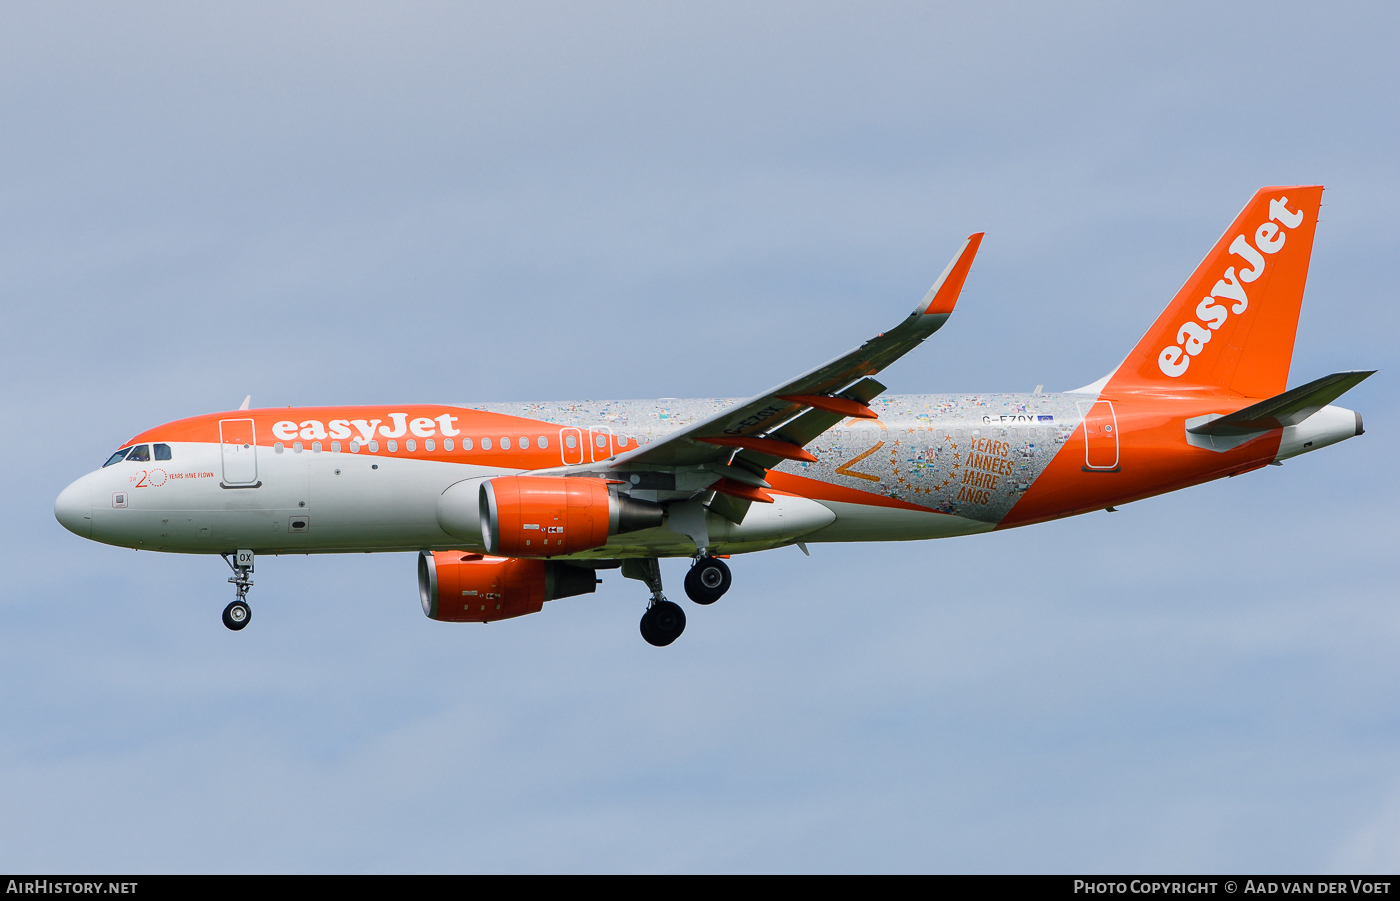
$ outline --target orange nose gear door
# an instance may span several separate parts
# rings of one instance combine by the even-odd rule
[[[1111,401],[1095,401],[1085,410],[1086,403],[1077,402],[1083,421],[1086,459],[1084,469],[1088,471],[1119,471],[1119,439],[1116,417]]]
[[[234,486],[250,486],[257,482],[255,426],[252,418],[220,421],[220,437],[224,484]]]

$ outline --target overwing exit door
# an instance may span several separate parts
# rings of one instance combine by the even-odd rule
[[[596,426],[590,432],[592,439],[589,443],[591,458],[591,462],[600,462],[613,455],[614,451],[612,446],[613,438],[611,427],[607,426]]]
[[[257,471],[255,425],[252,419],[220,421],[220,439],[223,473],[222,484],[227,487],[257,487]]]
[[[1085,471],[1119,471],[1119,432],[1112,403],[1108,401],[1094,401],[1091,406],[1083,402],[1076,402],[1082,417],[1085,440]]]
[[[564,465],[574,465],[583,463],[585,451],[583,433],[577,428],[567,427],[560,429],[559,438],[559,445],[561,453],[561,460]]]

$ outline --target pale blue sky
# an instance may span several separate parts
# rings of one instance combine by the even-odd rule
[[[7,419],[0,636],[0,868],[33,871],[953,870],[1030,871],[1395,870],[1400,864],[1400,620],[1394,587],[1397,237],[1400,68],[1393,6],[1082,4],[1074,7],[801,4],[9,5],[0,10],[0,384]],[[595,596],[552,603],[539,615],[486,626],[433,624],[420,613],[412,555],[260,559],[251,628],[233,635],[218,620],[231,592],[221,560],[127,552],[79,540],[53,521],[53,497],[134,433],[164,421],[235,406],[250,392],[257,405],[748,395],[818,363],[901,319],[970,231],[988,234],[954,319],[883,378],[894,392],[1065,390],[1094,380],[1115,365],[1258,186],[1301,182],[1327,185],[1291,382],[1346,368],[1383,370],[1344,399],[1367,417],[1365,437],[1249,476],[1046,526],[944,542],[788,549],[734,560],[735,588],[662,651],[637,635],[645,589],[611,575]],[[678,590],[683,562],[663,569]]]

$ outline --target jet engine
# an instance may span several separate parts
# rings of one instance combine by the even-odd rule
[[[434,552],[422,551],[418,570],[420,597],[425,614],[431,619],[452,622],[488,622],[538,612],[545,601],[595,592],[597,580],[594,570],[562,563],[490,556],[460,551]]]
[[[604,545],[609,536],[662,525],[664,514],[660,505],[634,499],[609,491],[608,483],[601,479],[581,477],[510,476],[490,479],[481,483],[479,498],[480,527],[485,548],[491,554],[544,557],[575,553]]]

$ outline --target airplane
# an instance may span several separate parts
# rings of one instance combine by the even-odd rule
[[[248,409],[180,419],[142,432],[57,496],[54,515],[63,526],[85,539],[140,550],[222,555],[236,596],[223,612],[223,624],[237,632],[250,623],[249,593],[257,554],[415,552],[419,597],[426,617],[443,622],[490,622],[542,611],[545,602],[593,593],[607,569],[644,583],[651,593],[639,629],[650,645],[668,646],[686,629],[685,611],[663,594],[659,558],[691,558],[683,589],[697,605],[714,604],[731,586],[731,555],[825,542],[921,540],[989,532],[1098,511],[1273,464],[1363,434],[1361,415],[1331,403],[1375,371],[1338,372],[1285,390],[1323,187],[1285,186],[1258,190],[1127,357],[1108,376],[1063,393],[890,395],[875,376],[941,328],[953,312],[984,234],[972,234],[905,320],[855,349],[750,399],[596,401]]]

